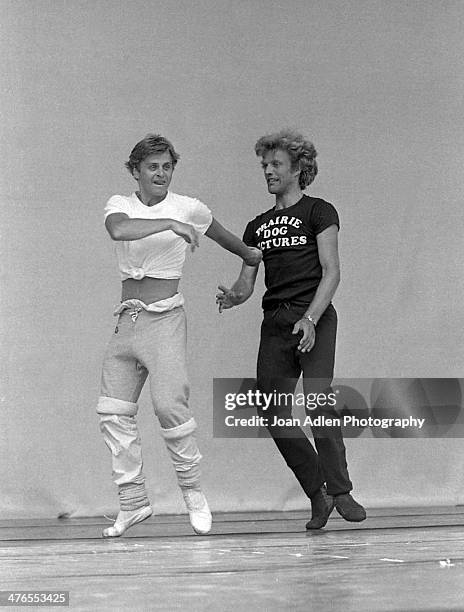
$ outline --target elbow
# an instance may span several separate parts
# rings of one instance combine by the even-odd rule
[[[112,226],[107,226],[107,230],[110,236],[113,241],[119,241],[124,240],[123,233],[121,229],[118,225],[110,225]]]

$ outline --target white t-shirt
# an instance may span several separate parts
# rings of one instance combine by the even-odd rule
[[[146,276],[167,279],[177,279],[181,277],[188,242],[171,230],[167,230],[140,239],[129,241],[115,241],[115,248],[122,280],[129,278],[140,279]],[[204,234],[212,222],[212,214],[208,207],[197,199],[181,195],[168,191],[164,200],[152,206],[144,205],[134,192],[129,196],[114,195],[108,201],[105,207],[105,220],[108,215],[115,213],[125,213],[130,218],[153,219],[172,219],[192,225],[199,233]]]

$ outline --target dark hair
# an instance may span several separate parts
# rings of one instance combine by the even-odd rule
[[[154,153],[169,151],[174,168],[180,156],[179,156],[175,150],[171,142],[162,136],[157,134],[147,134],[144,139],[136,144],[130,154],[129,159],[125,164],[126,167],[132,175],[135,168],[139,169],[139,165],[145,158]]]
[[[300,188],[304,189],[313,182],[317,174],[318,170],[316,159],[317,153],[313,143],[305,139],[303,135],[293,130],[285,129],[275,133],[264,136],[258,140],[255,146],[255,151],[258,156],[263,156],[267,151],[280,149],[285,151],[289,154],[293,168],[300,168],[299,183]]]

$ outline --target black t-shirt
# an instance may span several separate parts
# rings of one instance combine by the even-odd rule
[[[283,301],[299,304],[309,304],[322,278],[322,270],[319,258],[316,238],[319,233],[335,223],[339,228],[339,217],[333,205],[321,199],[304,195],[297,203],[285,209],[276,210],[273,208],[259,215],[248,223],[244,233],[243,240],[247,245],[260,248],[263,253],[266,291],[261,304],[265,310],[273,308]]]

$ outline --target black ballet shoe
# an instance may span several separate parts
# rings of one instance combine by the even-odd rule
[[[355,501],[349,492],[345,494],[336,495],[334,498],[335,507],[337,511],[346,521],[353,522],[360,522],[366,520],[366,512],[362,505]]]
[[[323,528],[326,524],[332,511],[333,511],[335,503],[333,497],[327,494],[325,486],[322,486],[311,499],[312,516],[310,521],[306,525],[307,530],[319,529]]]

